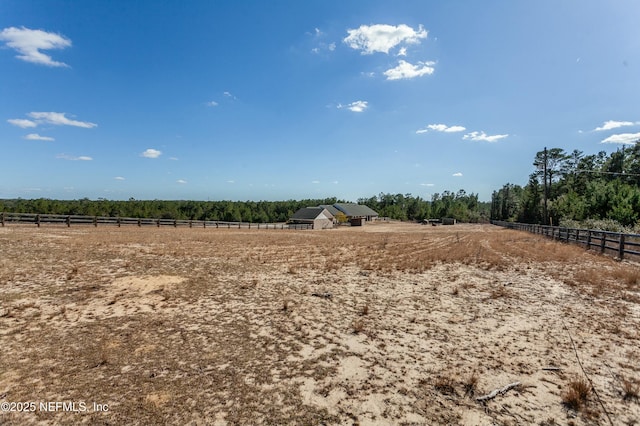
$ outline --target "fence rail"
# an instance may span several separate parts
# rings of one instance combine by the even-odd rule
[[[96,216],[64,215],[0,212],[0,223],[2,227],[8,224],[35,224],[38,228],[42,225],[63,225],[69,227],[72,225],[113,226],[120,227],[124,225],[166,227],[187,227],[239,229],[281,229],[306,230],[313,229],[313,224],[263,223],[217,221],[187,220],[116,217]]]
[[[571,228],[556,226],[539,225],[499,221],[490,222],[495,225],[517,230],[521,230],[545,236],[557,240],[569,243],[577,244],[583,246],[588,250],[594,249],[603,254],[612,255],[620,259],[624,259],[640,261],[640,234],[630,234],[598,230]]]

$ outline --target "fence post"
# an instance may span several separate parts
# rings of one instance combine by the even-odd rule
[[[141,226],[141,220],[139,217],[137,223],[140,228]]]
[[[160,219],[157,219],[157,227],[160,227]]]
[[[619,239],[619,246],[618,251],[620,261],[621,260],[623,260],[624,256],[624,255],[625,235],[621,233]]]
[[[192,220],[189,220],[189,228],[192,228]]]
[[[174,219],[174,228],[177,228],[177,221],[178,220]]]
[[[94,227],[97,227],[98,226],[97,221],[97,216],[95,216],[94,215],[93,220]]]
[[[0,213],[0,221],[3,228],[5,225],[5,219],[4,212]]]
[[[66,218],[66,221],[67,227],[70,227],[71,222],[71,218],[69,214]]]
[[[591,246],[591,230],[588,230],[587,237],[587,250],[589,250]]]
[[[605,252],[606,242],[606,235],[604,231],[602,231],[601,234],[600,248],[600,252],[603,253]]]
[[[121,218],[119,217],[117,217],[117,224],[120,229],[121,226]]]

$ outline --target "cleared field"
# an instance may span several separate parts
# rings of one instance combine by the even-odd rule
[[[7,226],[0,231],[0,403],[36,402],[35,412],[0,413],[0,424],[164,424],[525,424],[636,424],[640,419],[640,267],[590,253],[534,235],[485,225],[438,227],[403,224],[374,224],[367,227],[326,231],[286,231],[201,229],[73,228]],[[43,410],[40,402],[79,402],[75,413],[65,409]],[[517,381],[518,385],[481,403],[476,398]]]

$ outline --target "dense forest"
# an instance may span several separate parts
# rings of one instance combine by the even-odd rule
[[[0,200],[0,212],[14,212],[48,214],[146,218],[189,220],[218,220],[222,221],[264,223],[285,222],[301,207],[316,206],[322,204],[332,204],[345,201],[334,198],[279,201],[184,201],[142,200],[114,201],[101,198],[97,200],[84,199],[76,200],[56,200],[40,198],[38,199],[20,199]],[[456,193],[446,191],[441,194],[435,194],[430,202],[408,194],[382,194],[369,198],[359,199],[359,203],[365,204],[377,211],[381,216],[393,219],[417,221],[427,218],[453,217],[461,221],[470,222],[488,221],[489,217],[490,204],[478,202],[477,194],[467,194],[461,190]]]
[[[608,155],[603,151],[593,155],[586,155],[578,150],[568,153],[559,148],[545,149],[537,153],[533,161],[534,171],[530,176],[527,184],[523,187],[513,184],[507,184],[492,194],[491,219],[556,225],[561,224],[569,226],[599,221],[599,227],[614,230],[621,228],[640,230],[640,143],[628,147],[624,147]]]

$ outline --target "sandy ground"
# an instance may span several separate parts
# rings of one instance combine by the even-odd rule
[[[374,224],[365,227],[320,231],[58,227],[0,227],[0,409],[0,424],[352,424],[575,425],[598,424],[632,425],[640,422],[640,267],[536,236],[485,225],[425,226],[409,224]],[[484,402],[476,399],[513,382],[520,384]],[[584,396],[571,393],[579,382],[588,383]]]

